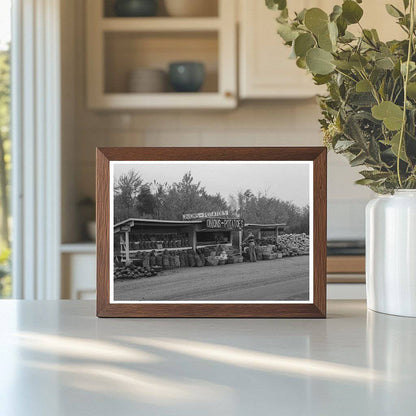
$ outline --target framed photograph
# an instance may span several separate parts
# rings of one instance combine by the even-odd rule
[[[259,147],[219,148],[97,148],[97,317],[248,317],[325,318],[326,311],[326,147]]]

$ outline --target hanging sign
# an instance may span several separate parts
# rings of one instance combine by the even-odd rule
[[[225,210],[221,211],[206,212],[198,213],[191,213],[183,214],[183,220],[189,220],[202,219],[216,217],[225,217],[229,215],[228,210]]]
[[[235,230],[239,230],[243,228],[244,226],[244,220],[242,219],[219,218],[208,218],[205,222],[205,227],[208,229],[220,229]]]

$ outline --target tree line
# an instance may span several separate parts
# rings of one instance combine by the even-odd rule
[[[209,194],[200,182],[195,182],[191,172],[186,172],[180,181],[170,184],[166,183],[160,184],[155,181],[151,183],[145,182],[137,171],[131,170],[118,178],[114,185],[114,224],[129,218],[141,218],[171,220],[182,220],[183,214],[188,213],[219,211],[228,210],[230,217],[241,217],[248,223],[287,223],[287,233],[309,233],[309,206],[300,207],[289,201],[285,201],[278,198],[269,196],[265,193],[254,194],[251,190],[241,191],[225,200],[220,194]]]

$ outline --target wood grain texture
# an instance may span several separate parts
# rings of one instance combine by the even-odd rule
[[[339,273],[346,274],[365,274],[365,256],[328,256],[327,272],[331,274],[335,274]]]
[[[97,184],[96,188],[97,214],[97,317],[169,317],[254,318],[326,318],[326,179],[327,150],[323,147],[262,147],[254,148],[246,147],[224,148],[203,147],[193,148],[97,148]],[[110,277],[109,262],[109,224],[110,192],[109,161],[130,161],[151,160],[164,160],[239,161],[313,161],[314,170],[313,179],[314,214],[313,235],[314,280],[313,304],[267,304],[261,303],[239,304],[215,303],[197,304],[193,303],[175,304],[154,303],[150,304],[111,304],[109,296]]]

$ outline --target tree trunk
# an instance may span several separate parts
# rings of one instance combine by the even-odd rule
[[[7,177],[5,155],[3,138],[0,132],[0,189],[1,207],[2,205],[1,214],[1,219],[2,239],[4,243],[8,248],[10,247],[9,232],[8,226],[9,210],[9,200],[7,190]]]

